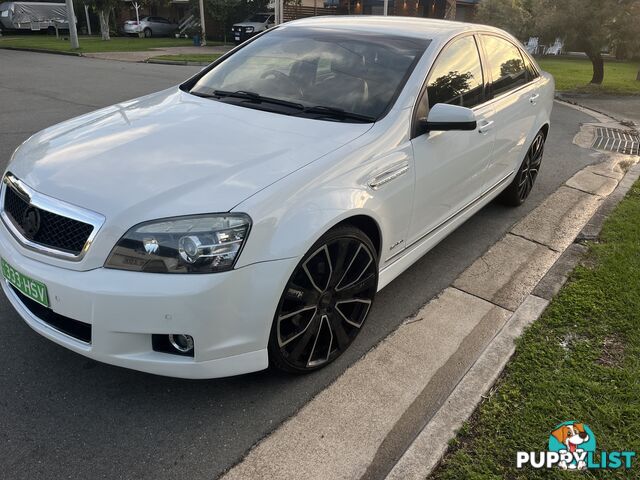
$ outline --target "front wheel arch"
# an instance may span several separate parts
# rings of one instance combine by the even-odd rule
[[[362,214],[358,214],[340,221],[329,230],[334,229],[343,225],[350,225],[362,231],[372,242],[376,252],[379,262],[382,248],[382,235],[380,227],[376,221],[370,216]]]
[[[270,364],[277,369],[292,373],[307,373],[326,366],[345,352],[361,330],[369,313],[377,290],[378,278],[378,263],[374,246],[369,237],[360,229],[348,223],[341,222],[323,234],[302,257],[285,285],[272,322],[268,345]],[[324,346],[315,348],[323,343],[319,338],[324,338]]]

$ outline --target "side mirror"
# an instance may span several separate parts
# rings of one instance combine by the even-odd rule
[[[464,130],[468,131],[477,129],[477,123],[474,111],[468,108],[450,104],[438,103],[433,106],[430,110],[427,118],[419,120],[420,124],[420,128],[422,132],[437,131]]]

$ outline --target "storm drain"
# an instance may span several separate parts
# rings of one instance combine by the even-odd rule
[[[594,141],[592,145],[593,148],[603,150],[615,152],[623,154],[634,155],[640,155],[640,135],[637,131],[631,130],[627,131],[613,128],[597,127]]]

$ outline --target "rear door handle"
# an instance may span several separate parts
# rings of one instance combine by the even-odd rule
[[[494,125],[494,121],[487,121],[481,125],[478,129],[479,133],[484,134],[488,133],[489,131],[493,129]]]
[[[536,94],[531,95],[529,99],[529,102],[534,105],[536,104],[538,99],[540,95],[536,93]]]

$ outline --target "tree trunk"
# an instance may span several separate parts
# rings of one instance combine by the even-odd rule
[[[456,0],[446,0],[446,3],[444,19],[449,20],[455,20],[456,18],[456,4],[457,4]]]
[[[603,81],[604,77],[604,65],[602,57],[600,53],[587,52],[587,57],[592,61],[593,72],[592,79],[590,83],[593,84],[601,85]]]
[[[99,20],[102,40],[110,40],[109,29],[109,21],[110,9],[105,9],[103,10],[99,10],[98,13]]]
[[[640,81],[640,70],[639,68],[636,79],[638,81]]]

